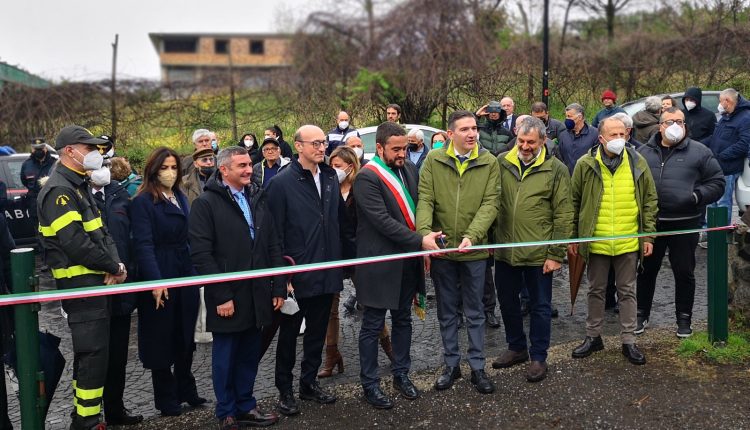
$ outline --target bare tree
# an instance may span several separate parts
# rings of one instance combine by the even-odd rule
[[[605,19],[607,34],[607,39],[610,44],[614,40],[615,28],[615,22],[617,14],[624,10],[632,0],[580,0],[580,5],[601,16]]]

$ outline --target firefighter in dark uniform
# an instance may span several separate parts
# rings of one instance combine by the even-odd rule
[[[102,168],[103,160],[102,154],[108,150],[109,141],[95,137],[83,127],[73,125],[64,127],[58,134],[55,147],[60,157],[59,162],[38,196],[38,216],[47,262],[58,289],[119,284],[125,280],[127,273],[125,266],[119,259],[115,244],[105,228],[99,211],[88,188],[88,176],[94,171]],[[71,429],[95,429],[106,428],[100,418],[103,390],[107,371],[110,311],[110,296],[100,296],[78,299],[63,300],[62,305],[68,316],[68,324],[71,330],[74,355],[73,373],[74,411]]]
[[[40,179],[47,177],[51,172],[55,159],[48,150],[45,140],[41,136],[31,140],[31,146],[32,150],[29,158],[24,161],[21,167],[20,176],[21,182],[27,189],[27,193],[24,198],[25,208],[30,219],[30,223],[36,231],[38,226],[37,211],[37,199],[41,186]]]

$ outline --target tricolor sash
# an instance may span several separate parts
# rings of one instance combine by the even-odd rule
[[[415,205],[405,185],[399,176],[376,155],[372,160],[363,167],[373,171],[385,184],[391,192],[396,200],[408,226],[412,231],[416,231],[415,218]]]

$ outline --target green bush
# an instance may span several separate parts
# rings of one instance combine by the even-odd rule
[[[698,357],[714,363],[725,364],[736,364],[750,362],[750,342],[748,342],[748,333],[734,333],[730,334],[726,345],[713,345],[709,340],[707,332],[696,332],[693,336],[682,341],[677,350],[678,355],[684,358]]]

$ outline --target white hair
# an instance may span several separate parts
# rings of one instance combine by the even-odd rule
[[[409,130],[407,134],[407,137],[414,137],[418,140],[424,142],[424,134],[422,130],[415,128],[410,130]]]
[[[611,117],[619,120],[624,124],[626,128],[633,128],[633,121],[630,116],[625,113],[621,112],[614,114]]]
[[[197,141],[200,137],[208,135],[210,137],[211,132],[207,129],[197,129],[193,132],[192,139],[193,143],[196,143]]]
[[[725,89],[720,92],[720,96],[722,96],[726,97],[730,99],[735,103],[738,101],[739,92],[733,88],[728,88],[726,89]]]
[[[658,96],[651,96],[647,97],[644,103],[646,111],[653,113],[659,113],[661,109],[661,105],[662,99]]]

